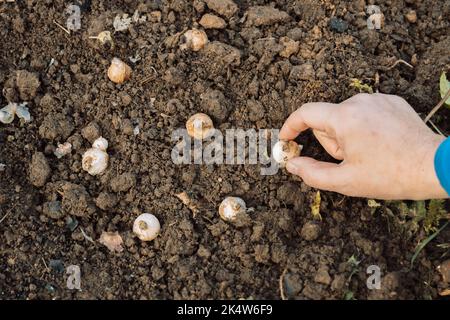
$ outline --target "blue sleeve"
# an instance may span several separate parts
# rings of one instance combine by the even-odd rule
[[[450,138],[448,138],[442,142],[438,148],[434,159],[435,171],[440,182],[442,186],[446,191],[449,196],[450,194]]]

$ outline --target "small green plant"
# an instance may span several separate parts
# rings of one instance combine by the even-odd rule
[[[320,213],[321,197],[320,191],[317,191],[312,204],[311,205],[311,213],[314,219],[318,220],[322,220],[322,217]]]
[[[353,87],[359,90],[359,92],[364,92],[372,94],[373,93],[373,89],[370,85],[366,84],[364,84],[361,80],[354,78],[352,79],[351,80],[350,87]]]
[[[447,94],[447,93],[450,89],[450,83],[447,79],[446,74],[447,73],[443,72],[440,77],[440,93],[442,100]],[[449,107],[450,107],[450,96],[445,102],[446,106]]]
[[[356,300],[354,296],[354,293],[351,291],[347,291],[344,295],[344,300]]]
[[[351,267],[351,270],[348,280],[349,282],[355,273],[356,274],[359,270],[359,266],[361,262],[361,260],[357,260],[354,254],[347,260],[347,264]]]
[[[450,222],[446,222],[441,228],[436,231],[431,235],[424,240],[417,246],[414,254],[411,259],[411,262],[410,269],[412,269],[414,263],[417,257],[421,251],[425,248],[427,244],[433,240],[440,232],[446,228],[449,223]]]

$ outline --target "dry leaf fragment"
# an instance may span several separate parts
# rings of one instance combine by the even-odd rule
[[[317,192],[314,198],[313,202],[311,206],[311,212],[314,219],[322,220],[321,214],[320,214],[321,196],[320,191],[317,191]]]
[[[122,246],[123,242],[122,238],[119,234],[118,232],[103,232],[100,237],[99,242],[107,247],[110,251],[115,252],[119,252],[119,253],[123,251],[123,247]]]
[[[186,192],[182,192],[174,195],[180,200],[180,201],[190,209],[193,214],[194,218],[198,212],[199,214],[199,210],[192,200]]]

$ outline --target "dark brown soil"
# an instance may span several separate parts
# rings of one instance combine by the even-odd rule
[[[66,1],[18,0],[0,5],[0,108],[11,102],[27,101],[33,119],[29,124],[17,119],[10,125],[0,124],[0,163],[7,165],[0,173],[0,299],[120,299],[281,298],[280,279],[284,297],[296,299],[389,298],[437,298],[446,285],[436,267],[446,259],[444,244],[449,242],[450,228],[445,229],[419,256],[410,271],[410,260],[417,244],[426,237],[422,228],[406,236],[400,220],[393,219],[386,203],[376,210],[368,207],[366,199],[350,198],[322,191],[321,221],[312,219],[310,206],[317,192],[283,171],[273,176],[261,176],[257,165],[216,166],[174,165],[170,159],[172,130],[182,127],[193,113],[204,112],[212,116],[217,128],[280,128],[287,115],[305,102],[323,100],[337,103],[357,93],[349,84],[355,77],[384,93],[402,95],[423,117],[439,102],[438,76],[450,66],[450,0],[403,0],[377,1],[386,19],[381,31],[367,30],[365,8],[370,1],[297,0],[293,1],[234,0],[236,5],[210,0],[82,1],[82,29],[68,35],[52,21],[66,25]],[[195,27],[206,12],[217,15],[227,22],[225,29],[205,30],[212,45],[197,52],[181,51],[176,33]],[[101,133],[109,142],[110,165],[105,175],[92,177],[81,168],[81,155]],[[250,222],[238,227],[221,220],[218,214],[219,203],[228,195],[241,196],[252,210]],[[120,12],[132,15],[136,9],[148,18],[146,23],[132,24],[129,31],[113,33],[114,49],[87,38],[105,30],[113,31],[112,20]],[[155,214],[162,224],[162,234],[152,242],[143,243],[131,233],[134,219],[144,211]],[[120,86],[108,80],[106,72],[113,56],[126,61],[133,69],[132,79]],[[67,276],[59,263],[51,260],[60,260],[64,267],[77,264],[81,269],[82,292],[66,289]],[[103,231],[119,232],[124,242],[122,253],[113,253],[98,241]],[[366,289],[366,267],[373,264],[380,266],[382,274],[382,291]],[[304,153],[322,159],[328,159],[324,151],[308,133],[298,140],[305,145]],[[442,109],[432,120],[445,133],[450,134],[450,111]],[[58,160],[53,154],[57,144],[68,141],[74,146],[71,154]],[[200,209],[196,216],[174,194],[186,191]],[[279,11],[264,16],[264,10],[249,9],[246,19],[241,21],[250,6],[274,4]],[[292,55],[282,52],[288,39],[300,42]],[[404,64],[388,69],[399,58],[414,64],[413,70]],[[415,9],[418,21],[409,22],[405,16]],[[361,263],[356,268],[347,262],[353,255]],[[329,26],[334,16],[333,27],[345,27],[339,32]],[[142,58],[133,64],[129,57]],[[141,131],[134,135],[137,124]]]

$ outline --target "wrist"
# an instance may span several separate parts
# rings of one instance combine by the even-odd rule
[[[445,139],[445,137],[437,134],[430,138],[424,159],[424,162],[422,168],[423,177],[422,186],[422,194],[419,194],[418,197],[424,199],[428,199],[447,198],[448,194],[442,185],[437,173],[435,165],[436,156],[439,148]],[[450,179],[450,172],[446,172],[449,176]]]
[[[441,141],[436,151],[434,159],[434,163],[435,173],[439,181],[441,186],[446,192],[447,198],[450,194],[450,139],[448,138],[442,141]]]

